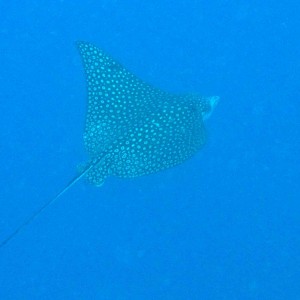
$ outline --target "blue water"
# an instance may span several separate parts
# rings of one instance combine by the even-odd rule
[[[0,300],[71,299],[146,299],[263,300],[300,299],[300,137],[299,105],[300,59],[300,5],[295,1],[222,0],[216,1],[173,1],[103,0],[73,1],[25,0],[21,1],[1,1],[0,6],[0,161],[0,241],[4,238],[34,211],[54,196],[76,173],[77,164],[87,159],[82,139],[86,102],[86,86],[81,60],[73,42],[80,40],[92,42],[104,49],[142,79],[162,89],[174,92],[198,92],[205,95],[219,95],[222,99],[207,124],[209,138],[206,147],[194,158],[182,165],[158,174],[130,180],[109,178],[101,189],[88,185],[82,180],[0,251]]]

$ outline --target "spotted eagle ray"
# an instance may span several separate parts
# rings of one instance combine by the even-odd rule
[[[78,47],[83,63],[87,80],[88,102],[84,135],[84,144],[90,159],[81,169],[80,173],[59,193],[34,213],[0,244],[0,248],[9,242],[17,233],[64,193],[79,180],[84,176],[92,184],[100,187],[108,176],[115,176],[123,178],[131,178],[158,172],[182,163],[193,156],[205,144],[206,136],[204,122],[211,114],[219,99],[219,96],[206,97],[195,94],[176,95],[161,90],[146,83],[128,71],[120,64],[96,46],[86,42],[77,42]]]

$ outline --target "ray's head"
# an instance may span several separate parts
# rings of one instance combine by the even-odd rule
[[[202,97],[200,103],[199,101],[199,106],[202,116],[203,120],[207,120],[211,115],[214,109],[218,103],[220,98],[219,96],[210,96],[208,97]]]

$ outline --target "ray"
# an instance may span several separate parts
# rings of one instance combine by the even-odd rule
[[[82,59],[87,81],[87,96],[88,100],[84,134],[83,138],[85,148],[89,156],[89,160],[81,169],[80,173],[64,188],[53,198],[46,203],[19,226],[16,230],[0,243],[0,249],[4,246],[26,226],[84,176],[92,184],[100,187],[108,176],[115,176],[123,178],[132,178],[154,173],[164,170],[182,163],[197,153],[204,146],[206,139],[206,133],[204,122],[211,114],[219,100],[218,96],[207,97],[194,94],[175,95],[161,90],[146,83],[134,75],[99,48],[90,43],[78,41],[77,45]]]
[[[153,173],[163,170],[181,163],[192,156],[204,145],[206,138],[205,128],[203,120],[210,114],[218,101],[218,97],[205,97],[193,94],[187,95],[174,95],[153,87],[138,78],[97,47],[89,43],[79,41],[78,46],[82,58],[87,79],[88,104],[84,137],[85,148],[92,159],[105,154],[105,158],[102,164],[98,164],[88,172],[86,176],[90,183],[101,186],[107,176],[116,176],[124,178],[135,177]]]

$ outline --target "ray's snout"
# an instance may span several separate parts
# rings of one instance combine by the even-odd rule
[[[209,96],[211,97],[207,97],[206,99],[208,106],[208,108],[203,115],[203,119],[205,120],[209,118],[214,110],[219,101],[220,97],[218,96]]]

